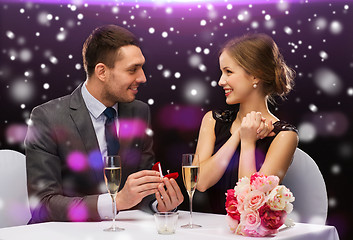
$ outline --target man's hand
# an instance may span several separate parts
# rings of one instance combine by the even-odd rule
[[[122,190],[118,192],[116,199],[117,210],[129,209],[140,203],[143,198],[151,194],[158,192],[158,186],[162,183],[162,179],[160,177],[158,172],[151,170],[144,170],[132,174],[128,177]]]
[[[183,202],[184,198],[178,185],[174,179],[163,178],[163,183],[159,184],[158,189],[158,190],[155,194],[157,201],[158,201],[157,210],[161,212],[165,212],[173,210]]]

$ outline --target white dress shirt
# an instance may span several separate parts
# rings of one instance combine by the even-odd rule
[[[83,99],[89,112],[93,125],[95,131],[99,146],[102,156],[107,156],[107,145],[105,137],[105,125],[106,117],[103,113],[106,108],[107,107],[90,94],[86,87],[86,81],[82,86],[81,92],[82,92]],[[97,206],[98,212],[101,218],[102,219],[106,219],[112,217],[112,201],[109,192],[99,195],[98,200]],[[115,119],[117,128],[117,132],[119,132],[118,115],[117,113]],[[116,103],[113,107],[116,111],[118,113],[117,109],[118,105]]]

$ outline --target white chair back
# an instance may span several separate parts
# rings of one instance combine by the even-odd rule
[[[31,215],[30,210],[27,190],[26,167],[26,162],[25,155],[16,151],[10,150],[0,150],[0,228],[27,224],[30,219]]]
[[[286,174],[282,182],[282,184],[289,188],[294,195],[295,199],[293,203],[294,208],[292,213],[287,216],[296,222],[318,224],[325,225],[327,216],[328,202],[326,187],[323,177],[315,161],[306,153],[300,149],[298,147],[294,154],[293,161]]]

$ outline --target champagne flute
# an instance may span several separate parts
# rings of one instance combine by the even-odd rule
[[[120,228],[116,226],[116,217],[117,213],[116,202],[116,198],[119,188],[121,180],[121,161],[120,156],[114,155],[110,156],[104,156],[104,172],[105,182],[109,193],[112,199],[113,217],[113,222],[111,227],[103,230],[105,231],[109,231],[113,232],[125,230],[122,228]]]
[[[180,227],[185,228],[197,228],[201,227],[201,225],[193,224],[192,219],[192,201],[193,197],[196,187],[198,179],[199,169],[200,165],[199,162],[199,158],[198,154],[183,154],[182,157],[182,169],[183,181],[186,189],[189,196],[190,212],[190,220],[189,224],[183,225]]]

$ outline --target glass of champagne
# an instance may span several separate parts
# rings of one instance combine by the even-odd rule
[[[113,222],[111,227],[103,230],[105,231],[109,231],[113,232],[125,230],[122,228],[120,228],[116,226],[116,219],[117,211],[116,202],[116,198],[119,188],[121,180],[121,161],[120,156],[114,155],[112,156],[104,156],[104,176],[106,185],[109,193],[112,199],[113,217]]]
[[[183,225],[180,227],[185,228],[198,228],[202,226],[195,224],[193,224],[192,219],[192,201],[193,197],[196,187],[198,179],[199,170],[200,166],[199,161],[199,156],[196,154],[183,154],[182,157],[182,169],[183,181],[186,189],[189,196],[190,212],[190,220],[189,224]]]

